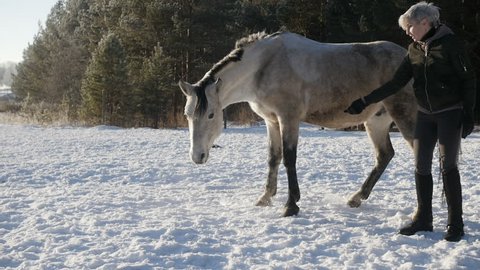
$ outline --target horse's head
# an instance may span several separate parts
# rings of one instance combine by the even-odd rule
[[[188,121],[189,127],[191,148],[190,149],[190,154],[192,161],[198,164],[206,163],[209,155],[209,151],[212,147],[215,139],[221,134],[223,118],[222,107],[221,107],[217,90],[219,86],[219,80],[203,85],[193,85],[183,81],[179,81],[180,88],[187,98],[185,109],[184,111]]]

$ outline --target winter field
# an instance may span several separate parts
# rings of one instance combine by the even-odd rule
[[[280,217],[287,198],[287,182],[284,169],[280,170],[278,192],[271,207],[255,207],[256,200],[262,194],[267,170],[267,142],[265,126],[228,128],[216,142],[222,148],[213,148],[207,165],[194,165],[189,158],[188,130],[122,129],[102,126],[93,128],[51,127],[0,124],[0,268],[7,269],[480,269],[480,178],[479,174],[480,132],[463,141],[460,170],[462,177],[466,237],[458,243],[442,241],[447,215],[438,175],[438,167],[434,172],[434,231],[409,237],[396,234],[398,229],[408,222],[416,206],[413,176],[413,160],[411,151],[398,133],[391,133],[396,155],[370,196],[358,209],[349,208],[346,203],[349,196],[360,187],[374,163],[372,150],[365,132],[328,131],[310,126],[302,126],[298,154],[297,168],[302,196],[299,216],[286,218]]]

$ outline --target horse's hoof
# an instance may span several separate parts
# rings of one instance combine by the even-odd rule
[[[293,206],[285,207],[285,211],[284,212],[283,217],[295,216],[298,215],[299,211],[299,207],[295,205],[296,206]]]
[[[360,207],[360,206],[362,202],[362,201],[359,195],[357,194],[353,196],[352,196],[347,203],[351,208],[356,208]]]
[[[352,208],[356,208],[360,207],[361,203],[361,200],[356,200],[352,199],[348,201],[347,204]]]
[[[256,204],[256,206],[261,206],[263,207],[270,206],[272,205],[271,200],[269,197],[263,196],[261,197],[260,197]]]
[[[360,192],[358,192],[351,196],[351,197],[347,203],[351,208],[356,208],[360,207],[360,206],[362,202],[362,196]]]

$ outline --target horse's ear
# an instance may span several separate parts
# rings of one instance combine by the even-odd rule
[[[194,94],[194,87],[189,83],[182,80],[180,80],[178,84],[181,90],[184,94],[184,95],[188,97],[189,96],[193,96]]]

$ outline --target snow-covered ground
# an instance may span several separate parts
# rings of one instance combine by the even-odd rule
[[[416,206],[414,189],[412,153],[398,133],[391,133],[397,154],[368,199],[359,209],[349,208],[346,203],[348,197],[359,188],[374,162],[369,140],[364,132],[324,131],[312,126],[302,126],[297,165],[302,196],[299,216],[286,218],[280,217],[287,197],[287,182],[284,170],[280,170],[278,193],[271,207],[255,207],[255,202],[262,193],[267,171],[266,158],[266,131],[264,127],[228,128],[216,143],[222,147],[213,149],[207,165],[195,165],[189,159],[188,130],[121,129],[109,127],[80,128],[64,127],[44,127],[0,124],[0,268],[13,269],[480,269],[480,179],[479,174],[480,134],[474,134],[464,141],[461,161],[466,237],[458,243],[445,242],[442,238],[446,224],[446,208],[441,196],[441,182],[435,179],[434,200],[434,232],[407,237],[396,234],[398,229],[408,222]],[[434,173],[438,179],[438,167]]]

